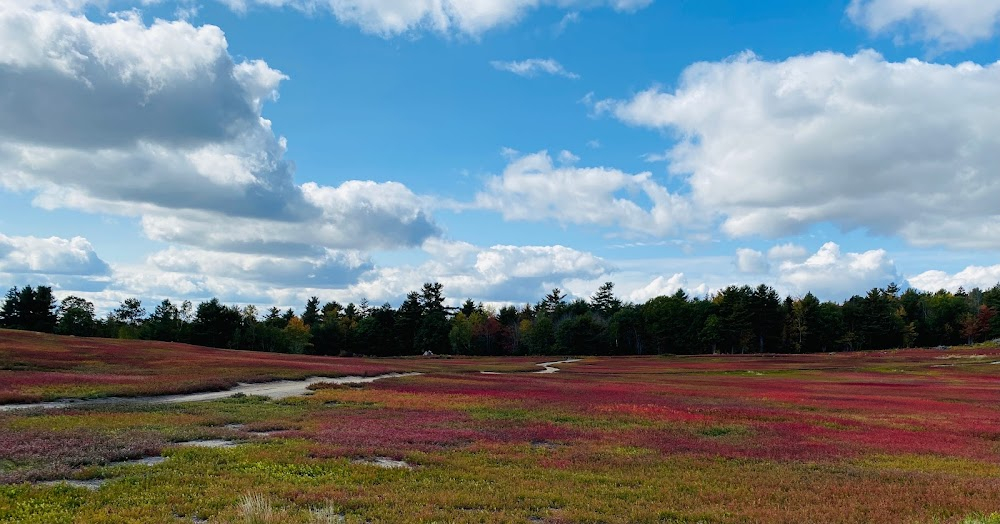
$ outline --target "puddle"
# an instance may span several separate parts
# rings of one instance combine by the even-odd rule
[[[108,466],[119,466],[140,465],[153,466],[162,463],[168,459],[166,457],[158,456],[146,457],[138,459],[119,461],[109,463]]]
[[[353,461],[356,464],[363,464],[370,465],[387,469],[413,469],[413,466],[404,461],[392,459],[387,457],[377,457],[370,459],[360,459]]]
[[[331,507],[325,508],[318,508],[310,511],[313,521],[331,523],[342,523],[346,522],[346,515],[337,511],[337,510]]]
[[[36,482],[32,484],[39,486],[53,486],[64,485],[91,490],[96,490],[112,479],[93,479],[83,480],[61,479],[56,480]],[[159,456],[128,460],[116,461],[108,463],[107,467],[142,465],[150,467],[164,462],[168,458]]]
[[[59,480],[39,482],[35,485],[44,486],[54,486],[65,485],[73,487],[95,490],[99,489],[102,485],[108,481],[108,479],[91,479],[89,480]]]
[[[247,434],[251,436],[264,438],[271,437],[285,430],[273,430],[271,431],[248,431]]]
[[[223,448],[234,447],[240,444],[236,441],[219,439],[207,439],[205,440],[197,440],[173,443],[174,446],[192,447],[215,448]]]
[[[227,429],[240,432],[251,437],[269,437],[286,430],[284,429],[258,430],[247,430],[245,424],[234,423],[225,425],[224,428]]]
[[[421,375],[423,373],[391,373],[382,375],[367,377],[354,376],[338,377],[311,377],[301,380],[284,380],[260,383],[242,383],[229,390],[188,394],[125,398],[127,397],[114,397],[95,399],[74,399],[28,404],[0,404],[0,412],[24,409],[52,409],[72,407],[81,407],[119,403],[173,403],[205,401],[223,399],[239,394],[264,396],[273,399],[279,399],[312,394],[308,387],[317,383],[346,384],[364,384],[390,378],[397,378]]]

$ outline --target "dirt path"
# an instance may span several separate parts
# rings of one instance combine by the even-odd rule
[[[310,393],[309,386],[318,383],[347,384],[358,384],[369,383],[384,379],[421,375],[421,373],[391,373],[370,377],[349,376],[343,377],[311,377],[301,380],[284,380],[260,383],[242,383],[229,390],[186,394],[140,397],[113,397],[94,399],[74,399],[28,404],[0,404],[0,411],[8,411],[37,408],[50,409],[91,406],[125,402],[130,403],[172,403],[206,401],[231,397],[237,394],[265,396],[274,399],[306,395]]]

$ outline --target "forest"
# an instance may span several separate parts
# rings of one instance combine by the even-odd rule
[[[614,295],[614,284],[608,281],[588,300],[571,300],[557,287],[536,303],[495,309],[467,300],[458,307],[448,306],[441,283],[429,283],[409,294],[397,309],[388,303],[374,307],[364,300],[356,305],[310,298],[300,313],[273,307],[261,313],[255,306],[225,305],[216,298],[197,304],[164,300],[149,313],[138,298],[128,298],[104,317],[97,316],[93,303],[73,295],[58,302],[48,286],[12,288],[6,293],[0,314],[0,327],[77,336],[182,342],[212,347],[298,354],[391,356],[429,354],[502,355],[558,354],[608,355],[747,353],[811,353],[968,344],[1000,338],[1000,284],[987,290],[925,292],[889,285],[839,303],[819,301],[813,294],[782,299],[771,286],[731,286],[705,297],[691,297],[682,290],[638,304],[624,302]]]

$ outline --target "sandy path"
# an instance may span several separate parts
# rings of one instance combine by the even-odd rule
[[[555,365],[562,364],[572,363],[581,361],[581,359],[566,359],[566,360],[547,362],[536,364],[536,365],[544,368],[538,371],[529,372],[535,374],[547,374],[556,373],[560,371]],[[510,373],[485,371],[480,371],[481,374],[497,375],[504,374],[508,374]]]
[[[582,359],[567,359],[565,360],[548,362],[537,364],[537,366],[543,367],[543,370],[534,373],[545,374],[560,372],[559,368],[554,367],[555,365],[560,364],[564,364],[578,362]]]
[[[391,373],[370,377],[351,376],[341,377],[311,377],[300,380],[283,380],[259,383],[241,383],[229,390],[175,395],[136,397],[112,397],[93,399],[70,399],[48,402],[25,404],[0,404],[0,412],[35,408],[48,409],[91,406],[115,403],[173,403],[207,401],[227,398],[238,394],[263,396],[275,399],[307,395],[311,393],[309,386],[318,383],[345,384],[362,384],[390,378],[396,378],[421,375],[423,373]],[[556,373],[560,371],[555,365],[578,362],[582,359],[567,359],[536,364],[544,369],[531,373],[542,374]],[[481,374],[504,374],[499,372],[482,371]]]
[[[7,411],[37,408],[49,409],[90,406],[122,402],[133,403],[172,403],[206,401],[231,397],[237,394],[266,396],[273,399],[277,399],[310,394],[309,386],[318,383],[347,384],[358,384],[369,383],[384,379],[421,375],[421,373],[390,373],[382,375],[367,377],[352,376],[340,377],[311,377],[301,380],[286,380],[258,383],[242,383],[229,390],[186,394],[140,397],[114,397],[94,399],[74,399],[28,404],[8,404],[0,405],[0,411]]]

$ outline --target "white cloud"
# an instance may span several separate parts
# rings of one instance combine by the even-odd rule
[[[666,162],[670,160],[670,155],[666,153],[649,153],[641,155],[641,158],[645,161],[651,163]]]
[[[747,248],[739,248],[736,253],[736,265],[737,269],[740,273],[753,274],[761,274],[766,273],[770,270],[770,265],[762,252]]]
[[[476,195],[475,206],[500,212],[508,220],[539,220],[552,219],[565,224],[588,224],[619,227],[627,232],[654,235],[665,235],[676,231],[680,226],[693,223],[698,218],[686,199],[673,194],[654,180],[651,173],[630,174],[614,169],[600,167],[586,168],[567,166],[556,167],[548,152],[543,152],[512,158],[501,176],[492,177],[487,181],[485,190]],[[631,199],[640,195],[652,204],[645,209]]]
[[[624,101],[608,100],[594,104],[597,112],[609,112],[628,124],[675,131],[680,140],[669,152],[671,174],[687,178],[695,206],[715,210],[724,217],[723,231],[737,237],[754,235],[783,236],[826,221],[848,229],[865,228],[879,234],[900,235],[914,245],[983,248],[1000,248],[1000,217],[995,204],[1000,198],[1000,180],[994,174],[1000,162],[1000,111],[994,102],[1000,98],[1000,63],[943,65],[913,60],[890,63],[873,51],[863,51],[853,56],[825,52],[770,63],[748,53],[720,62],[694,64],[685,71],[675,92],[652,88]]]
[[[282,75],[264,66],[239,68],[241,75],[233,74],[238,69],[226,51],[226,40],[221,30],[213,26],[195,27],[187,23],[158,21],[147,27],[136,13],[127,13],[105,24],[92,23],[82,16],[56,11],[41,11],[0,4],[0,60],[6,95],[0,102],[0,137],[30,144],[69,147],[119,147],[145,141],[175,144],[198,144],[230,138],[234,125],[242,129],[257,125],[259,116],[251,104],[251,96],[259,96],[262,89],[275,88]]]
[[[212,214],[199,211],[178,211],[170,214],[146,213],[142,219],[143,229],[147,236],[156,240],[199,246],[214,250],[253,253],[316,254],[330,248],[359,250],[419,245],[424,239],[438,234],[439,230],[426,213],[424,201],[401,184],[364,181],[348,181],[335,188],[308,183],[301,186],[307,208],[315,212],[304,221],[292,220],[272,220],[253,217],[230,217],[223,223],[213,219]]]
[[[397,301],[408,292],[418,289],[426,282],[441,282],[446,294],[454,303],[467,297],[486,302],[518,302],[539,300],[552,287],[574,278],[593,278],[606,273],[612,268],[611,264],[591,254],[562,246],[518,246],[500,245],[484,248],[463,242],[452,242],[430,239],[424,244],[424,249],[430,256],[429,260],[421,264],[378,268],[366,275],[356,284],[348,287],[344,294],[351,297],[366,297],[373,301]]]
[[[571,11],[573,12],[566,13],[563,17],[553,29],[553,34],[558,36],[564,33],[570,25],[578,23],[580,20],[580,13],[576,11]]]
[[[489,283],[494,284],[502,283],[511,279],[524,278],[552,277],[554,275],[571,275],[586,274],[604,270],[605,265],[603,261],[593,255],[562,246],[510,246],[498,245],[478,253],[474,267],[479,274]]]
[[[559,162],[564,165],[572,165],[578,162],[581,159],[568,150],[563,150],[559,153],[558,158]]]
[[[553,59],[545,59],[534,58],[521,61],[511,61],[507,62],[499,61],[492,61],[491,65],[496,69],[513,73],[520,76],[527,77],[533,77],[543,74],[566,77],[572,79],[578,79],[580,76],[565,69],[563,65]]]
[[[820,297],[828,299],[843,300],[855,294],[862,294],[873,287],[883,287],[892,282],[901,280],[895,265],[884,250],[872,250],[862,253],[842,253],[839,245],[828,241],[818,251],[803,262],[785,261],[778,266],[777,284],[792,293],[800,295],[811,292]]]
[[[612,0],[611,5],[617,10],[627,12],[633,12],[645,8],[652,4],[654,0]]]
[[[785,244],[775,245],[768,250],[768,259],[780,261],[787,260],[796,260],[805,258],[808,253],[805,247],[791,243],[787,243]]]
[[[287,146],[260,114],[265,101],[277,99],[277,89],[286,76],[259,60],[235,61],[227,52],[228,42],[219,27],[196,27],[185,21],[144,23],[137,12],[127,12],[100,24],[72,11],[49,9],[56,3],[0,4],[0,84],[7,86],[0,103],[0,187],[35,193],[35,204],[47,209],[70,208],[97,213],[139,217],[148,237],[205,249],[257,253],[271,250],[318,256],[328,249],[363,249],[417,246],[438,231],[421,200],[401,184],[351,181],[336,187],[294,183],[292,166],[284,157]]]
[[[286,257],[271,255],[251,255],[171,248],[151,255],[148,260],[149,264],[163,271],[175,273],[224,277],[253,281],[280,287],[298,286],[315,288],[343,286],[354,283],[361,274],[373,268],[371,261],[365,256],[356,252],[338,252],[328,251],[318,257]]]
[[[187,299],[196,303],[215,297],[227,304],[252,304],[262,307],[278,306],[300,308],[311,294],[316,294],[317,290],[299,286],[291,287],[231,277],[169,271],[164,271],[151,264],[119,265],[114,267],[113,273],[105,287],[97,290],[62,292],[57,295],[75,294],[93,302],[98,310],[109,311],[127,298],[139,298],[148,309],[163,299],[168,299],[176,303]],[[301,293],[305,298],[297,299]]]
[[[644,303],[653,298],[661,296],[668,296],[672,295],[678,291],[687,287],[688,283],[683,273],[677,273],[669,277],[658,276],[646,285],[628,293],[627,297],[628,301],[640,304]],[[700,287],[693,291],[697,294],[703,292],[703,287]]]
[[[621,12],[633,12],[651,4],[653,0],[218,0],[240,13],[253,6],[274,7],[292,7],[306,12],[329,11],[342,23],[360,26],[363,31],[387,37],[414,32],[427,31],[445,35],[462,34],[476,37],[489,30],[514,23],[530,11],[548,5],[571,10],[602,7],[608,7]]]
[[[970,290],[977,287],[981,289],[988,289],[1000,284],[1000,264],[991,266],[970,266],[954,274],[950,274],[939,270],[929,270],[907,279],[911,287],[922,290],[933,292],[943,289],[954,292],[960,287]]]
[[[936,43],[946,48],[966,48],[977,42],[993,38],[996,34],[1000,17],[1000,0],[852,0],[847,9],[848,16],[857,24],[874,33],[894,32],[907,38]]]
[[[13,237],[0,234],[0,272],[16,274],[35,274],[98,277],[107,275],[110,271],[108,264],[97,255],[89,241],[81,237],[66,239],[56,237],[42,238],[27,236]]]

